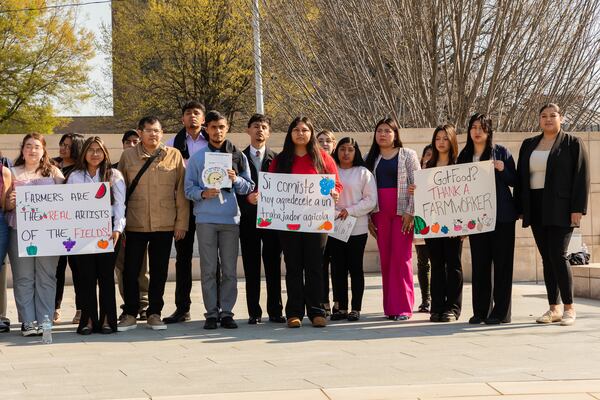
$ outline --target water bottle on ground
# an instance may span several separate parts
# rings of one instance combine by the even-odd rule
[[[52,342],[52,323],[50,320],[48,315],[45,315],[44,319],[42,323],[42,329],[43,333],[42,338],[42,343],[47,344],[51,344]]]

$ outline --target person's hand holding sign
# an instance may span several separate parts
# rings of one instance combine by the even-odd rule
[[[332,189],[334,190],[331,190],[330,194],[334,201],[334,203],[337,203],[339,199],[340,194],[336,191],[338,190]]]
[[[502,172],[504,169],[504,162],[500,160],[495,160],[494,163],[494,168],[500,172]]]
[[[113,246],[117,246],[116,245],[118,241],[120,236],[120,232],[118,231],[113,231],[111,238],[113,242]]]
[[[232,182],[235,182],[237,178],[236,172],[232,169],[227,169],[227,173],[229,178]]]
[[[345,220],[349,214],[348,215],[348,211],[344,208],[339,213],[337,217],[338,219]]]
[[[258,192],[251,192],[246,198],[247,202],[253,205],[257,205],[258,196]]]

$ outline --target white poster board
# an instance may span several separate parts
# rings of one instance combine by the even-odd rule
[[[16,186],[16,209],[19,256],[24,257],[85,254],[110,252],[114,250],[111,238],[112,232],[112,222],[109,185],[105,183],[88,183],[84,184],[65,184],[30,186]]]
[[[335,188],[335,175],[315,174],[287,174],[259,172],[257,223],[257,228],[290,231],[328,233],[334,230],[335,211],[334,202],[330,192]]]
[[[339,219],[339,218],[335,220],[335,227],[334,231],[329,233],[329,236],[336,239],[341,241],[347,243],[351,235],[355,225],[357,221],[357,218],[349,215],[344,219]]]
[[[204,169],[202,173],[202,180],[206,188],[232,188],[232,182],[227,173],[227,169],[232,169],[232,153],[208,152],[205,155]]]
[[[414,229],[416,238],[430,238],[468,235],[492,231],[495,229],[496,217],[496,198],[494,166],[492,160],[474,163],[460,164],[443,167],[423,169],[415,172],[415,181],[416,189],[414,194],[415,212]]]

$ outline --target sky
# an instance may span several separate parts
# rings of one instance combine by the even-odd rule
[[[101,29],[103,23],[110,28],[111,24],[111,2],[96,4],[84,4],[92,0],[81,0],[78,10],[76,24],[76,28],[84,27],[94,33],[98,45],[101,40]],[[94,96],[86,102],[78,104],[77,109],[68,109],[59,104],[55,105],[60,116],[112,116],[112,103],[107,106],[102,106],[98,105],[98,97]],[[89,63],[92,68],[89,77],[90,87],[97,85],[103,87],[112,98],[112,79],[105,76],[102,70],[107,67],[111,70],[111,65],[107,65],[107,54],[103,53],[97,48],[95,57]]]

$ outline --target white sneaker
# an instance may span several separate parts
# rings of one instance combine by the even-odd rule
[[[21,328],[21,332],[24,337],[32,336],[36,336],[38,334],[38,330],[33,322],[29,322],[25,323],[22,323]]]
[[[157,314],[153,314],[147,317],[147,327],[152,329],[153,330],[165,330],[167,329],[167,325],[162,321],[160,316]]]
[[[552,310],[548,310],[541,316],[536,319],[536,322],[542,324],[549,324],[555,322],[560,322],[562,318],[561,319],[561,315],[557,312],[553,312]]]
[[[562,316],[561,326],[569,326],[573,325],[576,319],[576,314],[575,310],[571,309],[569,310],[565,310]]]
[[[134,329],[137,327],[137,322],[135,317],[130,315],[126,315],[118,324],[117,326],[117,330],[118,332],[122,332]]]

